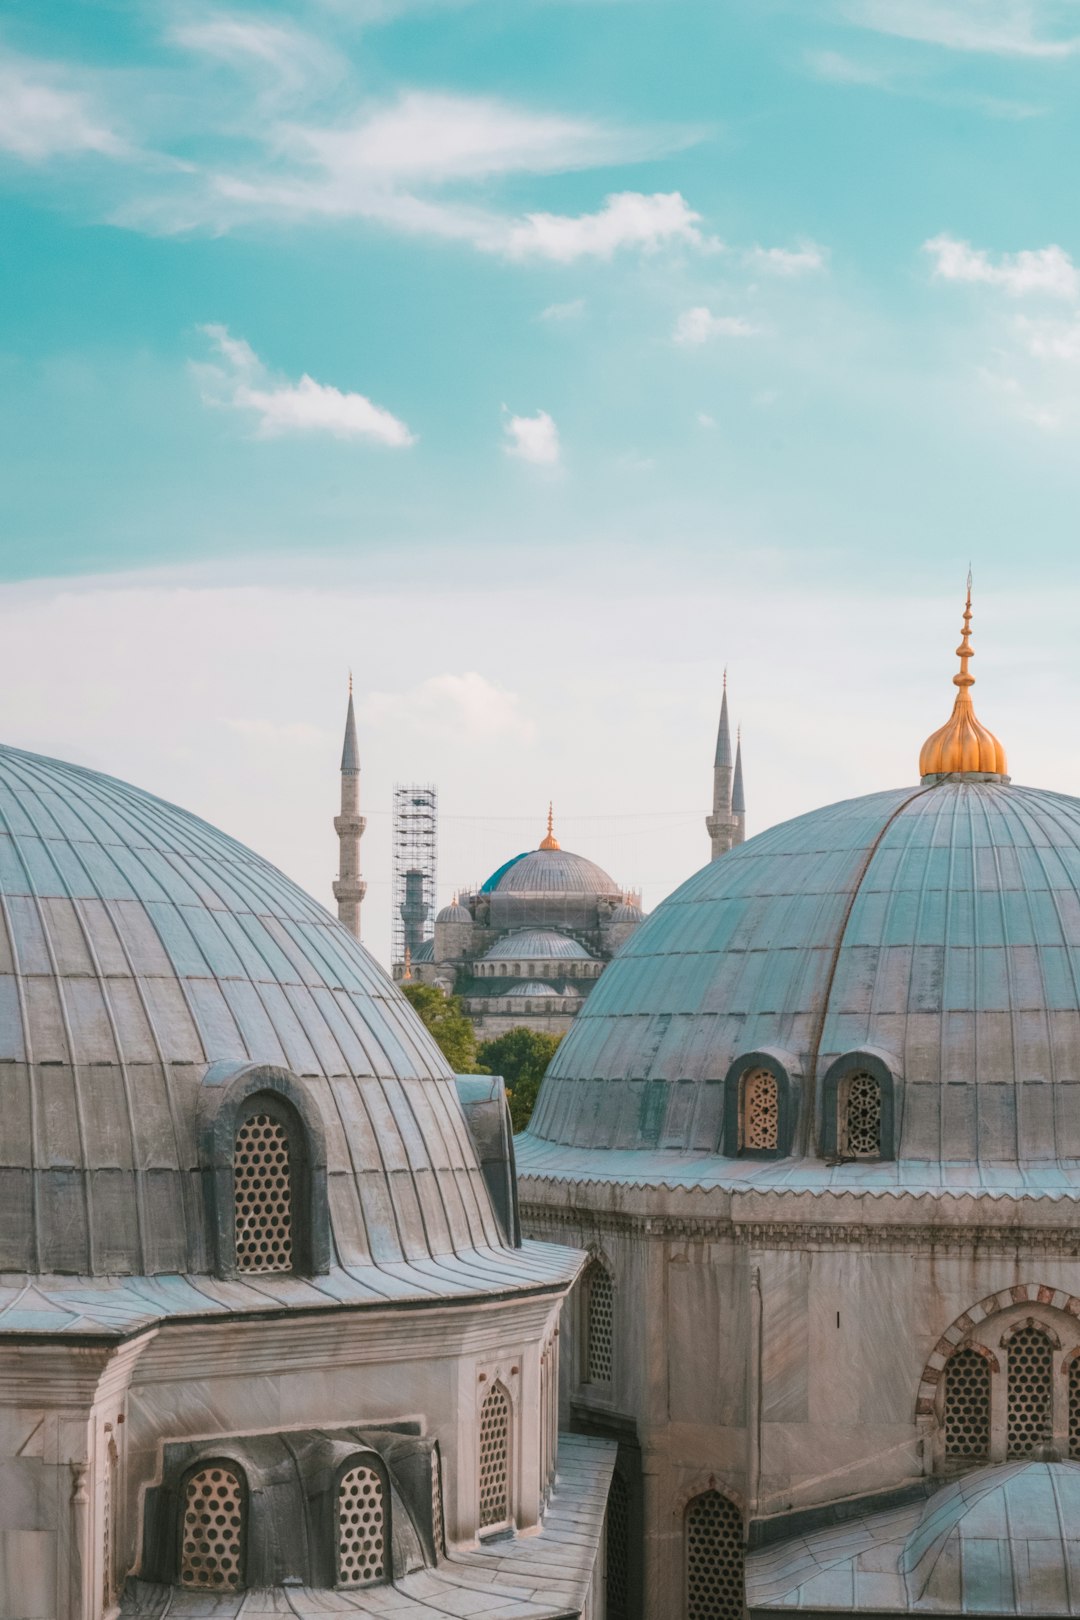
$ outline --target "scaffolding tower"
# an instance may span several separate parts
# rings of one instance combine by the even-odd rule
[[[436,785],[398,785],[393,790],[392,856],[392,963],[396,966],[403,964],[406,942],[414,952],[418,943],[433,936],[436,909],[438,793]]]

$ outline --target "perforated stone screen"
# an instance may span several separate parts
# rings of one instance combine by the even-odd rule
[[[600,1262],[594,1262],[588,1273],[586,1297],[587,1317],[587,1357],[586,1380],[590,1383],[610,1383],[612,1375],[613,1345],[613,1287],[610,1274]]]
[[[686,1620],[744,1620],[744,1553],[742,1516],[735,1504],[717,1490],[703,1492],[688,1505],[685,1517],[686,1585]]]
[[[376,1584],[384,1578],[386,1546],[385,1521],[382,1480],[377,1470],[367,1465],[356,1465],[341,1477],[338,1496],[338,1584],[344,1587],[361,1587]]]
[[[1069,1452],[1071,1457],[1080,1458],[1080,1356],[1074,1356],[1068,1367],[1068,1412],[1069,1434]]]
[[[431,1455],[432,1521],[436,1557],[445,1551],[445,1539],[441,1482],[438,1450],[433,1448]]]
[[[500,1383],[495,1383],[482,1404],[480,1422],[479,1523],[480,1530],[507,1523],[510,1516],[509,1479],[510,1403],[508,1392]]]
[[[630,1540],[629,1535],[629,1490],[624,1476],[616,1470],[613,1475],[608,1499],[606,1529],[607,1620],[627,1620],[629,1590],[628,1569]]]
[[[857,1158],[880,1157],[881,1150],[882,1099],[880,1085],[872,1075],[861,1072],[853,1075],[847,1080],[842,1134],[845,1153]]]
[[[778,1144],[779,1105],[777,1080],[767,1069],[755,1069],[746,1074],[743,1081],[743,1146],[749,1149],[774,1150]]]
[[[980,1459],[989,1456],[991,1415],[990,1398],[991,1369],[987,1359],[972,1348],[963,1348],[954,1353],[947,1363],[944,1382],[944,1424],[946,1457]]]
[[[1035,1323],[1028,1323],[1014,1334],[1008,1346],[1008,1438],[1007,1453],[1010,1458],[1029,1456],[1039,1445],[1052,1439],[1053,1429],[1052,1411],[1053,1347],[1047,1334]]]
[[[234,1170],[236,1269],[246,1272],[279,1272],[292,1270],[292,1209],[290,1147],[286,1127],[266,1113],[254,1114],[242,1124],[235,1139]]]
[[[216,1466],[201,1470],[190,1477],[186,1487],[181,1558],[180,1581],[185,1586],[210,1590],[234,1590],[240,1587],[243,1525],[243,1495],[239,1477],[227,1468]]]

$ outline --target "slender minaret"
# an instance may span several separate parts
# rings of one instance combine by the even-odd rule
[[[361,936],[361,906],[367,887],[360,874],[360,841],[366,826],[366,819],[359,814],[360,790],[360,767],[352,688],[352,677],[350,673],[348,704],[341,767],[341,813],[333,819],[339,842],[339,875],[333,886],[340,921],[359,940]]]
[[[746,815],[741,748],[741,725],[738,729],[731,804],[732,817],[735,823],[735,830],[732,841],[733,846],[745,842]]]
[[[736,842],[741,842],[733,806],[733,792],[736,774],[733,767],[727,693],[727,673],[725,668],[723,680],[723,691],[714,764],[713,811],[705,820],[711,843],[711,858],[715,860],[728,851]],[[741,769],[738,776],[741,798]]]

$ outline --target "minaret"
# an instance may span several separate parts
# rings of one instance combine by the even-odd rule
[[[746,815],[741,748],[741,726],[737,733],[737,742],[731,801],[732,818],[735,823],[735,830],[732,841],[733,845],[742,844],[745,840]]]
[[[737,829],[732,802],[734,782],[727,693],[727,673],[725,668],[723,680],[723,692],[714,763],[713,811],[706,819],[706,825],[711,841],[711,858],[715,860],[728,851],[734,843],[743,841],[736,835]]]
[[[360,767],[353,698],[352,677],[350,673],[348,705],[341,765],[341,813],[333,819],[339,841],[339,875],[332,888],[337,903],[339,920],[359,941],[361,934],[361,906],[367,887],[360,874],[360,841],[366,826],[366,819],[359,814],[360,790]]]

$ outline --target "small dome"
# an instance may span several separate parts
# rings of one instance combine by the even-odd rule
[[[467,908],[456,899],[452,903],[441,909],[437,915],[435,921],[440,924],[461,923],[472,923],[473,919],[471,914]]]
[[[495,892],[502,894],[596,894],[611,895],[619,892],[619,885],[597,865],[584,857],[565,850],[556,848],[531,851],[512,862],[494,885]]]
[[[644,913],[637,905],[629,901],[623,901],[613,912],[610,919],[610,923],[629,923],[638,924],[644,921]]]
[[[561,959],[592,960],[590,952],[575,939],[558,931],[541,929],[537,930],[524,930],[506,935],[495,942],[485,954],[482,960],[557,960]]]
[[[433,962],[435,959],[433,938],[421,942],[411,954],[411,960],[412,964]]]
[[[508,997],[540,997],[553,998],[558,997],[559,991],[553,986],[547,983],[536,981],[513,985],[507,992]]]

